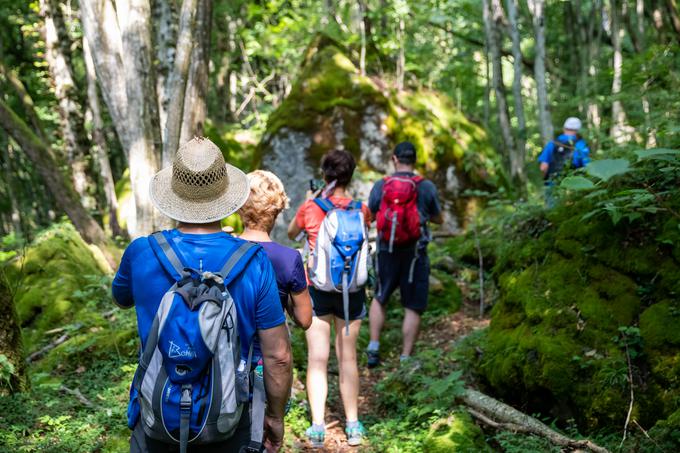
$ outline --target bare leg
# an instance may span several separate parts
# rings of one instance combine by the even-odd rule
[[[310,328],[305,332],[306,336],[308,349],[307,384],[307,395],[309,400],[312,417],[312,423],[320,425],[325,425],[325,406],[327,395],[328,386],[327,381],[327,367],[330,350],[330,341],[331,323],[332,315],[328,315],[321,317],[314,317]]]
[[[336,337],[335,341],[336,351],[339,367],[339,374],[340,390],[343,402],[345,412],[346,420],[354,422],[358,420],[359,375],[358,373],[356,345],[362,320],[356,320],[350,321],[349,336],[345,335],[345,320],[335,317],[335,323]]]
[[[418,336],[421,317],[418,313],[405,307],[405,312],[402,329],[403,337],[403,341],[402,356],[410,356],[413,350],[414,344]]]
[[[370,309],[369,314],[370,340],[373,341],[379,341],[382,329],[384,325],[386,314],[386,309],[377,299],[373,299]]]

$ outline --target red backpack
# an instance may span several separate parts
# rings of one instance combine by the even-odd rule
[[[381,203],[376,217],[378,234],[381,240],[388,243],[391,254],[394,244],[401,245],[415,243],[422,236],[420,215],[417,207],[418,195],[418,184],[423,180],[421,176],[393,176],[384,178],[383,193]]]

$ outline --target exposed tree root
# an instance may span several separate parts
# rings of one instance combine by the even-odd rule
[[[480,392],[467,388],[460,398],[469,409],[469,413],[479,421],[495,429],[506,430],[521,433],[532,434],[546,438],[556,445],[576,449],[587,449],[597,453],[610,453],[606,448],[601,447],[589,440],[577,440],[569,438],[557,432],[538,420]]]

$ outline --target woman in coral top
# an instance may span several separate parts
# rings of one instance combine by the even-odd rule
[[[314,447],[322,447],[325,439],[325,405],[328,387],[327,380],[327,365],[330,352],[331,326],[335,325],[335,341],[339,370],[340,389],[346,418],[346,432],[349,445],[360,445],[365,434],[364,427],[358,419],[358,405],[359,381],[356,344],[362,320],[366,315],[366,293],[364,289],[350,294],[349,309],[349,335],[344,334],[345,323],[342,294],[321,291],[310,285],[309,289],[313,306],[313,318],[311,327],[306,331],[308,350],[307,389],[312,417],[312,424],[307,430],[307,436]],[[321,167],[326,185],[325,196],[337,207],[347,207],[353,200],[347,190],[356,166],[353,156],[345,151],[338,150],[329,152],[322,158]],[[302,231],[306,232],[311,253],[314,251],[319,230],[326,214],[312,199],[308,199],[301,206],[288,228],[288,234],[291,239],[297,238]],[[370,223],[370,212],[367,206],[362,203],[361,208],[367,223]]]

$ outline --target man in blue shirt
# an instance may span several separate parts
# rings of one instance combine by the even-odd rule
[[[244,242],[221,231],[220,221],[241,207],[248,195],[248,184],[245,176],[239,169],[225,163],[221,151],[207,139],[195,138],[179,149],[172,166],[161,171],[152,179],[150,195],[154,204],[162,213],[179,222],[177,228],[162,232],[165,239],[185,267],[203,271],[218,272],[230,256]],[[267,451],[277,451],[281,448],[284,430],[283,417],[292,381],[292,363],[289,338],[278,293],[275,274],[264,251],[260,248],[251,259],[233,270],[239,275],[226,286],[235,303],[242,358],[247,360],[251,344],[257,337],[261,351],[252,353],[262,358],[267,401],[264,428],[264,445]],[[158,242],[150,237],[135,239],[126,250],[112,286],[114,300],[122,308],[136,308],[139,336],[144,347],[163,295],[177,280],[158,259]],[[151,438],[145,434],[140,422],[140,408],[137,390],[132,387],[128,412],[128,423],[133,432],[130,443],[132,452],[162,452],[175,451],[176,447]],[[193,447],[188,451],[238,451],[249,444],[251,437],[249,412],[246,408],[232,437],[224,442]]]
[[[585,141],[578,133],[581,128],[582,124],[578,118],[570,117],[565,122],[563,128],[563,133],[558,136],[555,140],[549,142],[544,148],[538,158],[540,164],[540,168],[545,180],[548,181],[558,175],[566,168],[578,168],[585,167],[590,161],[589,155],[590,151]]]

